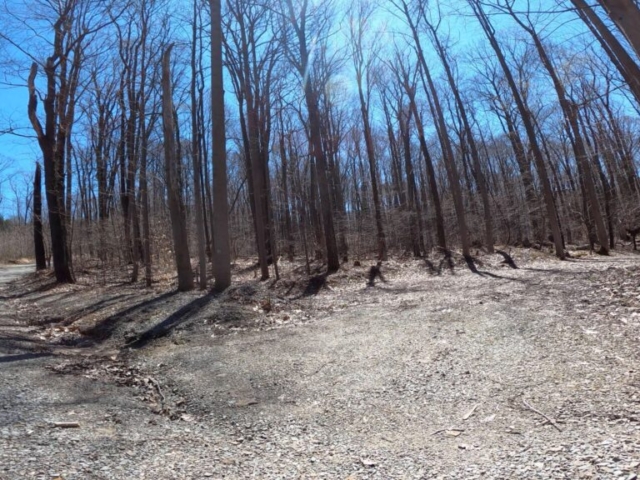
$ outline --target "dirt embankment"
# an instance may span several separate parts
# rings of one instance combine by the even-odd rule
[[[290,277],[275,284],[261,284],[249,277],[222,297],[195,292],[179,295],[159,287],[151,293],[126,285],[47,287],[45,282],[31,278],[4,289],[0,356],[0,479],[51,478],[56,474],[66,479],[195,478],[410,478],[633,479],[638,475],[640,456],[640,274],[637,256],[589,257],[563,263],[549,258],[532,260],[525,251],[516,254],[517,270],[499,266],[500,258],[486,257],[478,275],[461,268],[431,276],[418,261],[390,262],[384,273],[389,283],[365,287],[366,268],[349,268],[329,279],[316,295],[304,296],[307,285]],[[66,422],[80,428],[58,428],[55,422]]]

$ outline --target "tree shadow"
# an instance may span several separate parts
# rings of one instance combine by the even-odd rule
[[[26,288],[23,292],[16,294],[0,295],[0,301],[4,301],[18,299],[37,293],[44,293],[55,289],[58,285],[55,280],[45,283],[41,284],[34,288]],[[40,282],[30,281],[25,284],[25,286],[29,287],[29,285]]]
[[[121,300],[131,298],[135,295],[129,294],[121,294],[101,300],[89,305],[74,313],[67,318],[63,320],[62,324],[66,326],[73,324],[76,321],[88,315],[94,314],[104,308],[109,307]],[[133,307],[136,307],[141,304],[138,304]]]
[[[7,363],[21,361],[29,360],[42,357],[52,356],[54,353],[46,352],[42,352],[38,353],[29,353],[15,354],[0,356],[0,363]]]
[[[430,290],[428,287],[418,286],[389,286],[386,284],[381,285],[372,287],[368,286],[364,288],[364,291],[374,291],[370,288],[376,288],[378,292],[385,293],[393,294],[404,293],[422,293],[427,292]]]
[[[104,319],[91,328],[84,332],[85,335],[92,338],[97,341],[102,342],[110,338],[117,327],[124,321],[128,321],[127,317],[136,312],[167,300],[176,295],[178,291],[171,291],[135,304]]]
[[[567,276],[568,275],[572,276],[593,274],[593,271],[581,271],[558,269],[555,268],[545,269],[530,267],[522,267],[521,270],[558,275],[563,275]]]
[[[185,305],[170,315],[160,323],[141,333],[137,339],[127,344],[126,347],[138,349],[144,347],[153,340],[168,335],[171,331],[206,307],[218,295],[210,293],[202,297],[196,299]]]

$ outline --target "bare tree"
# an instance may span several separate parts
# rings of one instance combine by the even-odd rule
[[[193,0],[192,34],[191,57],[191,82],[190,89],[191,109],[192,148],[194,192],[195,217],[197,236],[197,242],[199,265],[199,285],[202,290],[207,289],[207,264],[205,234],[205,225],[202,198],[202,187],[201,183],[202,161],[199,133],[200,132],[197,106],[198,108],[197,73],[198,65],[196,59],[197,55],[198,15],[198,0]]]
[[[225,121],[222,47],[223,45],[221,11],[221,0],[210,0],[211,16],[211,111],[213,127],[212,142],[214,188],[213,199],[214,250],[213,257],[213,272],[215,280],[214,289],[221,292],[231,285],[231,262],[229,238],[229,223],[227,173]]]
[[[468,0],[470,5],[481,25],[501,66],[523,121],[535,163],[539,179],[542,185],[543,195],[555,247],[556,256],[561,259],[565,258],[564,246],[551,185],[546,169],[542,152],[537,139],[535,127],[529,111],[525,105],[504,55],[495,35],[495,31],[478,0]]]
[[[570,138],[578,168],[584,183],[591,218],[595,223],[596,231],[600,245],[599,254],[608,255],[608,241],[607,234],[599,204],[592,172],[588,161],[586,148],[578,121],[578,107],[575,102],[570,100],[563,84],[542,42],[529,17],[525,23],[513,10],[513,4],[511,0],[505,3],[505,8],[516,22],[531,36],[542,63],[551,78],[562,110],[564,115],[568,134]]]
[[[176,145],[175,141],[176,135],[174,123],[174,109],[173,105],[170,58],[173,45],[169,45],[164,52],[162,60],[162,79],[163,101],[162,108],[164,131],[165,168],[165,178],[167,186],[168,201],[172,228],[174,254],[178,277],[178,291],[184,291],[193,290],[193,273],[191,267],[187,234],[185,210],[183,203]]]
[[[318,49],[326,46],[326,36],[330,26],[329,7],[328,2],[322,2],[315,7],[309,0],[303,0],[294,6],[293,0],[285,0],[283,16],[292,32],[292,36],[285,45],[289,59],[301,78],[307,110],[311,151],[316,163],[325,242],[327,257],[327,268],[330,273],[338,270],[340,265],[334,225],[333,212],[329,182],[328,164],[322,141],[321,122],[318,97],[318,87],[314,74],[309,41],[313,37],[313,48]],[[297,47],[297,52],[292,51]]]
[[[376,155],[370,120],[370,102],[373,61],[373,44],[366,48],[364,36],[369,27],[373,10],[371,5],[363,0],[353,4],[349,19],[350,29],[350,38],[352,58],[356,74],[356,80],[363,125],[367,156],[368,160],[375,214],[375,218],[378,246],[378,260],[387,260],[387,248],[382,217],[382,212],[378,182],[378,173]]]
[[[42,215],[41,170],[40,164],[36,161],[33,190],[33,218],[34,240],[34,247],[36,262],[36,270],[43,270],[47,268],[46,257],[43,234]]]

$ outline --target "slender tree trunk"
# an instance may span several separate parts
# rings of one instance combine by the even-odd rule
[[[42,215],[41,170],[40,164],[36,162],[36,166],[34,178],[33,197],[33,217],[34,239],[34,246],[36,262],[36,270],[43,270],[47,268],[46,257],[43,234]]]
[[[517,15],[510,8],[510,13],[516,22],[531,36],[542,63],[551,78],[565,118],[567,133],[571,139],[575,158],[583,177],[582,182],[591,221],[595,222],[595,228],[600,246],[599,253],[605,255],[609,254],[608,245],[608,240],[605,226],[597,196],[592,172],[588,161],[587,154],[578,122],[578,106],[568,98],[563,85],[537,33],[531,25],[527,25],[519,19]]]
[[[220,292],[229,287],[231,283],[231,257],[230,252],[228,198],[227,169],[223,74],[221,0],[210,0],[211,18],[211,90],[212,103],[211,112],[213,126],[212,141],[213,169],[214,185],[213,199],[214,207],[212,224],[214,249],[213,260],[213,272],[215,280],[214,289]]]
[[[384,228],[382,220],[382,214],[377,176],[377,168],[374,145],[370,126],[368,106],[365,99],[362,87],[362,81],[358,80],[358,86],[360,105],[364,130],[364,135],[369,166],[369,170],[371,181],[375,215],[376,228],[378,244],[378,256],[379,260],[387,260],[387,249]]]
[[[555,247],[556,256],[561,259],[565,259],[564,247],[551,186],[544,162],[543,156],[536,137],[536,131],[528,110],[519,92],[517,85],[495,36],[495,32],[482,8],[477,0],[468,0],[486,35],[495,53],[504,73],[523,121],[527,134],[542,187],[545,204]]]
[[[416,125],[420,146],[425,162],[427,177],[432,202],[434,207],[436,224],[436,235],[438,246],[446,251],[447,247],[444,225],[444,219],[434,166],[431,156],[429,152],[424,132],[423,123],[415,102],[415,93],[412,87],[406,85],[405,87],[409,88],[408,92],[410,105]]]
[[[457,85],[454,79],[452,70],[448,60],[445,48],[440,41],[434,28],[429,25],[431,27],[435,45],[445,70],[446,75],[451,89],[453,93],[466,136],[467,145],[469,145],[471,158],[473,166],[473,174],[482,200],[485,228],[485,242],[489,253],[493,253],[494,249],[494,233],[493,218],[490,203],[487,184],[480,162],[480,158],[469,120],[466,112],[466,108]]]
[[[170,214],[173,240],[174,255],[178,276],[178,291],[184,291],[193,290],[193,272],[192,272],[189,252],[185,213],[180,186],[177,151],[176,145],[172,93],[170,59],[172,44],[164,52],[162,60],[162,109],[164,133],[165,168],[168,202]]]
[[[289,188],[289,184],[288,180],[289,174],[289,164],[287,156],[287,151],[285,139],[284,128],[282,125],[282,116],[280,112],[280,127],[279,144],[281,160],[281,165],[283,194],[284,228],[284,236],[287,243],[287,247],[286,250],[289,261],[293,261],[294,257],[294,241],[292,229]]]
[[[197,20],[198,2],[194,0],[193,9],[194,9],[192,33],[191,60],[191,110],[192,132],[192,153],[193,165],[195,220],[196,224],[199,267],[199,285],[202,290],[207,289],[207,263],[205,239],[205,226],[203,214],[201,176],[202,165],[200,149],[199,130],[197,110],[197,92],[196,87],[197,73],[196,54],[198,25]]]
[[[418,199],[416,182],[413,164],[411,157],[411,140],[409,127],[412,114],[412,110],[405,112],[400,107],[398,112],[400,129],[400,134],[402,138],[405,168],[407,179],[407,209],[409,216],[409,223],[410,243],[414,257],[420,257],[423,252],[420,229],[418,227],[418,218],[420,215],[418,208],[417,197]]]

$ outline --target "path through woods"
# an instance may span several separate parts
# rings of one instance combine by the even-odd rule
[[[329,288],[312,298],[295,300],[280,294],[249,302],[244,299],[265,284],[250,281],[217,298],[195,293],[142,298],[143,308],[122,308],[133,291],[76,286],[18,296],[28,283],[4,287],[3,301],[19,313],[2,321],[22,324],[34,342],[12,343],[0,329],[0,475],[3,480],[62,477],[66,479],[335,478],[347,479],[600,478],[633,479],[640,469],[640,270],[637,256],[589,257],[563,262],[548,258],[533,261],[518,253],[518,271],[485,262],[483,277],[459,267],[454,275],[430,276],[418,263],[389,263],[385,274],[389,283],[366,289],[364,268],[329,280]],[[71,342],[73,331],[55,330],[55,305],[77,324],[90,317],[117,322],[100,341]],[[136,348],[122,349],[123,343],[135,344],[146,330],[171,317],[178,325],[162,338],[146,340]],[[54,422],[77,422],[80,428],[58,428]],[[98,295],[102,304],[90,309],[89,295]]]

